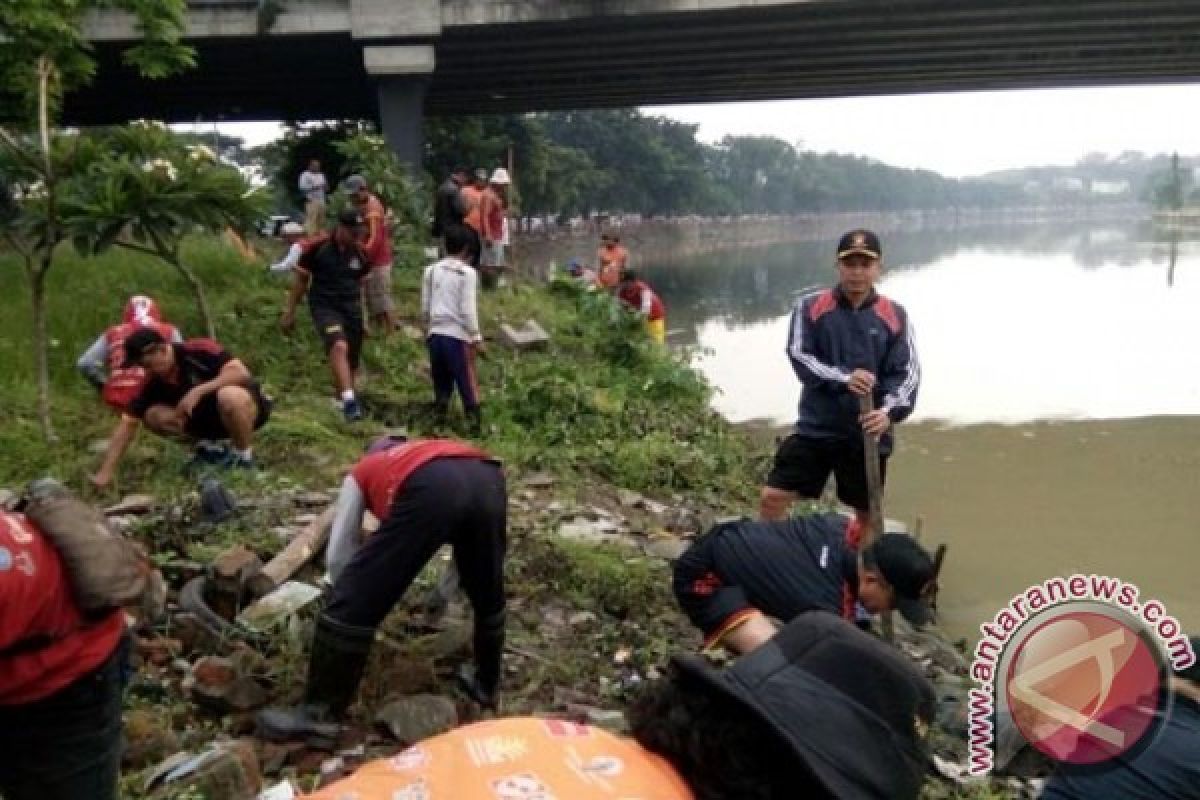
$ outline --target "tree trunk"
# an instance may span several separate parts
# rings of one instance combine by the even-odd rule
[[[52,442],[57,440],[51,420],[47,325],[45,305],[45,280],[48,264],[37,267],[32,267],[29,272],[32,312],[34,353],[36,373],[37,407],[38,419],[45,441]]]
[[[215,325],[202,284],[196,275],[177,257],[170,257],[166,259],[183,275],[192,292],[202,319],[206,334],[209,338],[216,339]]]

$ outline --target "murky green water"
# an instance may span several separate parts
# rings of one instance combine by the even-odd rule
[[[1136,581],[1146,596],[1157,596],[1194,632],[1200,627],[1200,380],[1200,237],[1171,243],[1145,226],[1084,228],[1076,224],[1030,228],[884,236],[886,275],[881,290],[906,305],[915,324],[924,377],[917,412],[901,431],[885,504],[888,515],[910,521],[923,516],[927,541],[950,544],[943,598],[945,625],[967,637],[1013,594],[1046,577],[1073,571],[1100,572]],[[715,405],[733,420],[768,418],[782,424],[792,420],[800,389],[784,353],[790,308],[797,293],[833,279],[832,242],[710,254],[674,264],[652,264],[644,270],[667,302],[672,341],[704,347],[696,363],[721,391]]]

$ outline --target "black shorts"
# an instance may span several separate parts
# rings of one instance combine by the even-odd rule
[[[819,498],[830,474],[834,474],[839,501],[857,510],[867,510],[869,506],[864,453],[862,442],[844,438],[819,438],[792,434],[781,443],[776,453],[773,466],[766,480],[767,487],[793,492],[804,498]],[[880,454],[881,481],[886,475],[886,455]]]
[[[327,353],[339,341],[345,341],[348,348],[348,359],[352,369],[358,369],[363,337],[363,325],[360,308],[340,308],[335,306],[311,305],[310,310],[315,329],[322,340]]]
[[[185,432],[191,437],[197,439],[220,440],[229,438],[229,433],[220,417],[217,401],[217,391],[208,394],[198,402],[185,426]],[[258,385],[247,388],[256,403],[257,411],[254,423],[254,430],[261,428],[269,418],[272,404],[262,393]]]

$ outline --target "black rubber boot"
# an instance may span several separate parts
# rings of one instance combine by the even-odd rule
[[[339,721],[353,700],[362,677],[375,633],[375,629],[346,625],[321,613],[315,629],[304,698],[300,706],[283,709],[267,709],[256,715],[258,737],[272,741],[306,740],[317,746],[334,746],[340,730]]]
[[[505,637],[505,612],[503,610],[485,619],[476,619],[473,644],[475,667],[473,673],[465,668],[459,671],[458,678],[461,688],[477,703],[484,708],[494,711],[498,710],[498,694]]]

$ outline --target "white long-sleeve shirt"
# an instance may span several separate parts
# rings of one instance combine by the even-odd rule
[[[360,545],[363,518],[366,508],[365,496],[357,482],[352,476],[347,476],[344,480],[336,503],[326,555],[326,566],[331,580],[335,582]]]
[[[283,260],[270,265],[270,272],[290,272],[298,263],[304,249],[301,243],[298,241],[290,245],[290,246]]]
[[[482,341],[477,312],[477,273],[472,267],[453,257],[449,257],[426,267],[422,288],[422,311],[429,325],[429,333],[443,335],[469,342]]]

